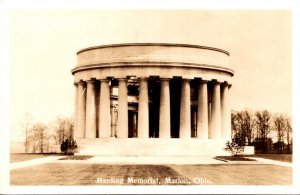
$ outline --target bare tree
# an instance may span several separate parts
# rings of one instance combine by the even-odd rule
[[[291,154],[290,145],[292,141],[292,136],[291,138],[292,131],[292,127],[291,118],[287,116],[286,118],[285,116],[285,130],[286,134],[287,146],[287,151],[289,154],[290,152]]]
[[[38,122],[40,123],[35,123],[30,130],[30,134],[29,138],[30,142],[33,146],[33,152],[36,152],[36,149],[40,149],[38,150],[42,153],[46,152],[44,150],[45,145],[46,147],[48,143],[49,134],[48,136],[47,128],[48,130],[47,126],[42,123]]]
[[[25,153],[27,153],[29,148],[29,130],[31,126],[32,118],[32,114],[28,112],[27,112],[23,114],[22,119],[20,123],[25,132],[25,144],[24,142],[25,148]]]
[[[254,125],[254,118],[251,112],[247,110],[243,110],[245,111],[233,112],[232,113],[232,121],[233,136],[236,142],[239,142],[240,145],[246,145],[246,143],[252,142],[252,141],[254,137],[253,133]]]
[[[57,144],[61,144],[64,140],[68,138],[69,139],[73,138],[74,124],[73,119],[71,118],[67,118],[57,117],[57,118],[54,124],[55,138]]]
[[[260,111],[256,112],[255,117],[256,115],[256,120],[257,130],[258,136],[262,144],[262,153],[266,153],[267,151],[267,142],[268,136],[271,130],[270,126],[271,124],[271,114],[266,110],[262,111]]]
[[[282,152],[284,145],[284,134],[286,127],[285,121],[285,117],[281,114],[274,116],[274,126],[273,128],[274,130],[277,134],[277,140],[278,138],[277,145],[277,154],[282,153]]]

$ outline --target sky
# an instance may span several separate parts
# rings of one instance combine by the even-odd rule
[[[291,115],[292,109],[292,19],[292,13],[288,10],[203,10],[199,9],[191,10],[70,10],[67,9],[46,10],[15,9],[9,13],[9,22],[10,72],[9,76],[10,102],[10,127],[13,138],[20,138],[20,122],[24,113],[28,112],[32,114],[34,121],[51,122],[58,116],[68,117],[73,115],[75,100],[75,91],[71,70],[76,64],[76,52],[82,48],[106,44],[148,42],[180,43],[201,45],[220,48],[230,52],[230,66],[235,72],[232,88],[230,90],[231,106],[232,110],[241,110],[245,109],[258,110],[266,109],[272,112],[278,112]]]

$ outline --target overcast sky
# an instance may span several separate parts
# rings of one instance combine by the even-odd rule
[[[10,13],[10,78],[11,132],[18,132],[18,123],[25,112],[32,113],[34,121],[50,122],[57,116],[72,116],[74,109],[74,98],[75,94],[71,70],[76,64],[76,52],[82,48],[104,44],[126,43],[133,42],[159,42],[193,44],[202,45],[220,48],[230,52],[230,68],[235,70],[233,85],[230,91],[231,105],[232,109],[239,110],[246,108],[254,110],[266,109],[272,112],[280,112],[291,114],[291,16],[291,12],[287,11],[258,10],[220,11],[191,10],[187,11],[163,10],[138,10],[76,10],[15,10]],[[13,133],[14,137],[19,133]]]

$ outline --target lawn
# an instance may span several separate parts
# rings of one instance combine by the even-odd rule
[[[52,156],[55,155],[63,155],[61,154],[47,154],[31,153],[11,153],[10,156],[10,161],[11,163],[15,162],[19,162],[29,160],[40,158],[46,157],[52,155]]]
[[[245,155],[245,157],[257,157],[264,158],[268,159],[281,161],[284,162],[292,162],[292,154],[257,154],[253,155]]]
[[[203,184],[207,185],[211,184],[218,185],[292,185],[292,168],[273,165],[260,165],[256,164],[240,165],[168,165],[111,165],[91,164],[59,163],[50,163],[41,165],[12,170],[10,178],[11,185],[143,185],[199,185]]]
[[[253,164],[243,164],[235,165],[232,164],[228,165],[202,165],[174,166],[171,167],[179,173],[186,175],[189,178],[195,178],[201,176],[207,178],[211,180],[213,184],[220,185],[292,185],[292,168],[285,167],[273,165]]]

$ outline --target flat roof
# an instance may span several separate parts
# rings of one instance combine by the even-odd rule
[[[171,43],[123,43],[119,44],[115,44],[101,45],[97,46],[89,47],[82,49],[77,52],[77,55],[82,52],[95,49],[99,49],[113,47],[119,47],[136,46],[157,46],[174,47],[183,47],[194,48],[211,50],[220,52],[225,54],[229,56],[230,54],[228,51],[221,49],[213,47],[202,46],[198,45],[187,44]]]

